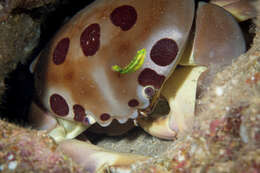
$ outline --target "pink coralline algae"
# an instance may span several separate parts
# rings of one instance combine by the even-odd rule
[[[20,128],[10,124],[5,125],[7,124],[0,120],[1,133],[0,136],[0,172],[30,172],[45,173],[49,172],[62,173],[68,173],[73,172],[80,173],[84,171],[81,168],[72,162],[68,157],[61,153],[57,148],[57,146],[52,139],[42,132],[32,131]]]

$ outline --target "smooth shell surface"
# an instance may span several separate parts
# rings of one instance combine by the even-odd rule
[[[84,115],[90,116],[103,126],[108,125],[113,119],[124,120],[132,117],[136,117],[137,110],[146,108],[150,106],[152,97],[157,95],[166,80],[174,69],[178,62],[182,52],[192,24],[194,13],[194,0],[126,0],[122,1],[114,0],[98,0],[84,9],[76,15],[66,24],[61,29],[46,48],[41,54],[35,69],[36,88],[38,99],[44,107],[55,115],[69,120],[78,121],[82,121]],[[147,51],[146,58],[142,67],[134,73],[124,74],[120,74],[111,70],[112,65],[126,66],[132,59],[136,55],[137,51],[145,48]]]
[[[245,52],[246,48],[245,41],[241,30],[237,22],[233,16],[222,8],[212,4],[200,3],[197,11],[196,26],[196,32],[194,40],[193,54],[194,58],[195,64],[202,65],[210,66],[212,64],[218,65],[220,67],[226,65],[231,64],[232,60],[240,55]]]

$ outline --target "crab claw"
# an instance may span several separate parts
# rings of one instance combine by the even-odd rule
[[[148,122],[143,119],[141,119],[137,122],[149,133],[155,136],[166,139],[172,139],[176,136],[176,132],[180,133],[188,131],[191,129],[195,111],[195,107],[196,95],[198,95],[198,91],[203,93],[212,80],[216,73],[221,70],[225,66],[232,63],[232,60],[245,52],[245,41],[242,33],[235,19],[227,12],[222,8],[212,4],[204,3],[200,3],[198,8],[194,38],[194,42],[188,42],[193,44],[187,45],[187,50],[184,54],[180,62],[181,65],[190,67],[178,67],[167,81],[163,89],[162,93],[168,100],[170,108],[170,112],[164,117],[151,118]]]
[[[143,119],[138,120],[139,125],[146,131],[150,134],[157,137],[165,139],[175,139],[178,132],[182,133],[191,130],[192,125],[195,106],[196,94],[197,81],[201,73],[205,71],[208,68],[201,66],[195,66],[193,67],[178,67],[167,81],[162,91],[162,93],[169,102],[170,110],[168,114],[164,116],[156,115],[151,118],[147,120]]]
[[[70,139],[74,138],[87,129],[90,125],[89,126],[80,124],[80,123],[75,122],[71,121],[67,121],[59,118],[54,118],[51,114],[51,113],[45,111],[39,106],[35,103],[33,102],[31,105],[30,110],[29,119],[33,128],[40,130],[44,130],[57,142],[64,141],[62,140]]]
[[[87,126],[83,126],[75,122],[65,120],[57,118],[57,120],[48,113],[43,111],[37,104],[33,103],[31,106],[31,111],[30,118],[32,123],[34,127],[42,130],[46,130],[51,137],[59,144],[58,147],[65,153],[69,156],[77,163],[80,165],[90,173],[107,171],[110,172],[130,172],[131,164],[137,161],[142,161],[148,159],[148,157],[131,154],[127,153],[127,154],[112,152],[96,146],[89,142],[76,140],[70,140],[77,136],[89,127]]]
[[[55,128],[57,123],[56,119],[47,112],[40,108],[36,103],[32,102],[32,103],[30,107],[29,120],[32,127],[39,130],[51,130]]]
[[[204,91],[211,82],[213,78],[217,72],[222,70],[225,66],[231,64],[233,60],[246,51],[245,41],[241,30],[238,24],[232,15],[231,15],[222,8],[217,6],[213,4],[204,3],[200,3],[197,12],[196,26],[195,31],[193,45],[190,45],[191,50],[190,51],[191,56],[185,56],[181,59],[180,64],[183,65],[194,65],[207,66],[208,68],[207,72],[202,75],[198,81],[199,83],[199,91],[201,95]]]
[[[180,65],[201,65],[210,67],[213,65],[224,66],[230,64],[234,58],[245,52],[245,41],[241,30],[238,24],[232,15],[231,15],[222,8],[215,5],[201,2],[199,5],[197,12],[196,25],[194,39],[193,44],[191,47],[191,56],[184,56],[181,60]]]
[[[215,4],[219,6],[224,8],[224,9],[228,11],[239,21],[244,21],[248,19],[255,18],[257,13],[256,10],[252,4],[252,0],[216,0],[211,0],[210,3]]]
[[[108,151],[102,148],[96,146],[92,144],[84,142],[77,140],[66,140],[62,142],[61,142],[59,146],[63,152],[69,156],[76,162],[80,165],[87,171],[91,173],[98,172],[119,172],[117,173],[124,172],[130,172],[131,170],[131,164],[132,164],[138,161],[144,161],[148,159],[148,157],[142,156],[126,153],[120,153]]]

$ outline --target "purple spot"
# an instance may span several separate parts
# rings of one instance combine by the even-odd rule
[[[113,24],[116,26],[120,27],[123,31],[127,31],[127,30],[131,29],[136,22],[137,18],[137,13],[134,7],[128,5],[124,5],[119,7],[115,9],[114,9],[110,16],[110,18]]]
[[[152,85],[154,88],[159,89],[163,83],[165,79],[166,78],[162,75],[157,74],[155,71],[149,68],[147,68],[143,70],[140,74],[138,78],[138,80],[139,84],[145,87],[145,86]]]
[[[148,86],[144,88],[144,91],[145,95],[149,98],[151,98],[155,95],[155,91],[153,87],[152,86]]]
[[[74,116],[74,120],[77,121],[82,122],[84,119],[86,115],[85,113],[85,109],[80,105],[77,104],[73,106]]]
[[[85,125],[89,125],[89,121],[88,117],[85,117],[83,121],[84,126]]]
[[[154,63],[155,63],[160,66],[164,66],[168,65],[172,63],[176,57],[178,52],[178,47],[177,43],[173,40],[171,39],[165,38],[156,42],[154,46],[152,48],[150,54],[150,56]]]
[[[80,40],[80,44],[82,49],[85,56],[93,56],[98,50],[100,46],[100,28],[99,24],[95,23],[90,25],[85,29],[81,35]]]
[[[131,107],[135,107],[139,105],[139,104],[138,100],[134,99],[132,99],[128,102],[128,106]]]
[[[50,104],[51,108],[55,114],[56,114],[60,116],[64,116],[68,115],[69,111],[69,108],[67,103],[63,97],[57,94],[53,94],[50,98]]]
[[[69,49],[70,42],[69,38],[66,37],[59,41],[54,50],[53,55],[53,60],[54,64],[59,65],[63,63],[64,62]]]
[[[109,114],[105,113],[103,113],[102,115],[101,113],[100,119],[103,121],[108,121],[106,120],[110,119],[111,116]]]

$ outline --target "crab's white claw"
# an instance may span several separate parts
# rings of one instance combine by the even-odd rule
[[[138,119],[138,125],[140,125],[145,131],[153,136],[155,136],[162,139],[167,139],[169,140],[174,139],[176,138],[178,129],[174,127],[175,128],[171,128],[170,125],[170,118],[172,114],[173,113],[170,113],[166,116],[157,116],[153,118],[149,117],[149,120],[148,118],[142,119],[143,118]]]
[[[195,107],[196,93],[197,81],[199,77],[207,68],[202,66],[195,67],[179,67],[175,70],[173,74],[167,81],[161,94],[165,96],[169,103],[170,108],[170,112],[165,116],[155,116],[154,118],[150,118],[150,120],[140,119],[138,122],[142,128],[152,135],[160,138],[167,139],[174,139],[179,132],[182,133],[191,130],[194,114]]]
[[[143,161],[148,159],[148,157],[142,156],[126,153],[120,153],[108,151],[102,148],[96,146],[92,144],[76,140],[66,140],[62,142],[61,142],[59,146],[62,150],[76,162],[80,165],[87,171],[91,173],[98,172],[106,172],[104,171],[111,172],[130,172],[131,170],[131,164],[132,164],[139,161]]]
[[[32,104],[31,104],[29,117],[32,127],[37,129],[40,130],[44,130],[57,142],[59,142],[67,139],[71,139],[76,137],[88,128],[89,128],[90,124],[89,126],[85,125],[79,123],[61,119],[60,118],[56,118],[50,113],[43,110],[43,109],[33,102]]]
[[[76,137],[90,127],[79,123],[65,120],[61,119],[57,119],[58,121],[57,125],[55,126],[57,127],[50,131],[49,130],[49,134],[56,142],[60,142],[67,139],[72,139]]]

